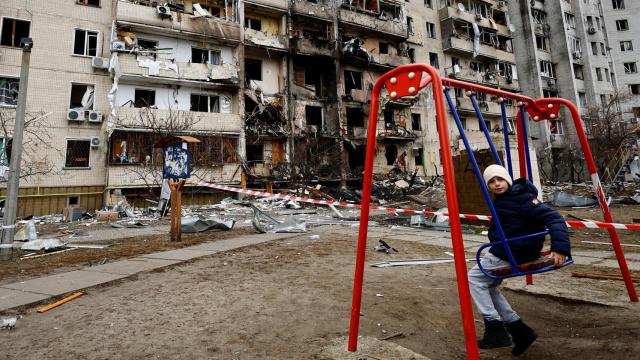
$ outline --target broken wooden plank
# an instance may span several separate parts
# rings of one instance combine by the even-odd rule
[[[617,280],[624,281],[624,280],[623,276],[619,275],[598,274],[594,273],[582,272],[572,272],[572,276],[574,277],[587,278],[595,279],[612,280]],[[640,282],[640,279],[632,279],[632,282]]]
[[[37,310],[38,313],[43,313],[61,305],[65,303],[75,299],[85,294],[83,292],[73,293],[72,295],[65,298],[56,302],[43,307]]]

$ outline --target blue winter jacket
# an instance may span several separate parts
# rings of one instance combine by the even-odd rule
[[[545,227],[549,229],[551,240],[551,250],[569,256],[570,248],[568,229],[562,216],[556,211],[541,203],[537,198],[538,192],[534,185],[526,179],[522,178],[515,181],[511,187],[504,194],[496,195],[493,203],[505,234],[508,239],[520,236],[544,231]],[[545,238],[544,236],[534,237],[512,242],[509,245],[516,262],[520,264],[530,262],[539,258]],[[489,251],[501,259],[509,260],[503,245],[493,245]],[[491,242],[500,241],[501,239],[494,222],[492,221],[488,235]]]

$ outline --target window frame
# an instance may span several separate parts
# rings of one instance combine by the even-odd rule
[[[146,107],[151,108],[155,106],[157,106],[157,101],[156,97],[157,93],[157,89],[153,88],[139,87],[134,87],[134,95],[132,101],[133,104],[135,108],[144,108]],[[136,95],[137,90],[138,91],[147,91],[152,92],[154,93],[153,104],[147,104],[147,106],[137,106]]]
[[[190,112],[213,113],[221,113],[222,109],[222,95],[218,94],[193,93],[190,93]],[[206,97],[207,99],[207,111],[203,111],[193,110],[193,96]],[[217,104],[218,110],[213,112],[212,102],[212,98],[217,98]]]
[[[251,81],[264,81],[263,70],[263,62],[261,59],[247,58],[245,57],[244,61],[245,63],[245,79],[247,83]],[[260,74],[259,78],[249,78],[249,73],[247,70],[247,63],[246,65],[247,60],[251,61],[252,62],[258,63],[260,66],[259,72]]]
[[[80,5],[84,6],[100,8],[101,7],[100,0],[97,0],[98,4],[97,5],[91,4],[88,3],[89,0],[76,0],[75,3],[76,5]]]
[[[64,162],[63,169],[76,170],[86,170],[91,169],[91,139],[85,138],[76,138],[73,137],[69,138],[65,138]],[[67,165],[68,161],[67,156],[69,155],[68,153],[69,145],[69,141],[86,142],[88,149],[87,167],[69,166]]]
[[[19,94],[19,77],[15,76],[7,76],[0,74],[0,78],[3,79],[15,79],[18,85],[18,91],[17,89],[18,94],[16,96],[16,103],[15,105],[9,104],[0,103],[0,108],[16,108]]]
[[[629,28],[629,24],[627,19],[618,19],[620,20],[616,20],[616,27],[617,31],[627,31],[631,28]],[[622,28],[621,24],[624,24],[626,28]]]
[[[72,109],[71,104],[71,98],[73,93],[73,89],[74,85],[87,86],[92,86],[94,91],[93,97],[94,97],[93,103],[91,109],[85,109],[88,111],[95,111],[96,103],[96,84],[94,83],[82,82],[70,81],[69,84],[68,103],[68,109]]]
[[[623,63],[623,67],[625,74],[633,74],[638,73],[637,66],[637,62],[633,61],[635,62],[625,62]]]
[[[612,9],[617,10],[622,10],[626,9],[625,5],[624,0],[612,0]]]
[[[74,27],[73,30],[72,53],[72,56],[79,57],[87,58],[98,57],[102,54],[101,50],[102,46],[101,45],[102,36],[100,31],[77,27]],[[85,40],[84,47],[84,54],[75,54],[76,46],[76,36],[78,31],[85,31],[84,42]],[[89,32],[96,33],[96,44],[95,55],[88,55],[87,52],[89,44],[88,39]]]
[[[633,51],[633,41],[631,40],[623,40],[619,42],[620,44],[620,51],[622,52]],[[628,47],[625,45],[629,45]]]
[[[31,37],[31,29],[32,31],[31,24],[32,24],[31,20],[19,18],[17,17],[4,16],[0,17],[0,42],[3,34],[2,31],[3,27],[4,29],[5,22],[7,19],[15,21],[19,21],[26,22],[29,24],[29,28],[28,32],[27,37]],[[0,44],[1,47],[20,48],[20,39],[17,39],[18,43],[17,45],[4,45]]]

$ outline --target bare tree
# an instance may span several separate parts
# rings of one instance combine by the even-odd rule
[[[60,154],[61,150],[52,145],[51,127],[47,120],[49,113],[39,112],[30,112],[25,115],[24,137],[22,148],[22,158],[20,166],[20,178],[29,180],[34,177],[44,175],[60,175],[61,171],[50,158],[55,153]],[[13,136],[13,132],[16,114],[15,109],[5,108],[0,108],[0,136],[4,139],[0,151],[0,165],[7,166],[10,159],[10,150],[11,152],[10,140]],[[0,182],[6,182],[6,178],[0,177]]]
[[[126,172],[133,175],[135,181],[144,184],[149,194],[156,198],[160,195],[158,191],[161,187],[163,182],[162,165],[162,155],[160,149],[154,149],[153,145],[163,137],[193,134],[195,126],[199,123],[200,119],[192,111],[162,110],[152,109],[148,107],[142,107],[136,114],[128,116],[120,114],[112,126],[117,129],[131,129],[125,134],[119,133],[119,138],[123,139],[119,145],[119,153],[115,153],[114,146],[109,147],[109,160],[133,165],[126,168]],[[196,166],[192,166],[192,176],[197,178],[201,169]],[[134,146],[139,157],[134,159],[131,153]],[[141,143],[135,143],[131,140],[137,132],[138,136],[136,139]]]

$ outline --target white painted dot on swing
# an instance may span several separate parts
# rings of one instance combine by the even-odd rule
[[[392,84],[396,84],[397,83],[397,79],[396,77],[392,77],[390,80],[391,85]]]
[[[466,96],[470,97],[473,93],[472,91],[468,90],[465,92]]]
[[[416,90],[415,87],[410,87],[408,90],[410,94],[414,94]]]
[[[540,119],[540,117],[538,116],[534,116],[534,120],[537,121],[541,120]]]
[[[500,97],[497,98],[497,103],[502,103],[504,100],[504,98]]]
[[[553,119],[557,118],[556,117],[556,115],[554,114],[550,114],[550,118]]]
[[[392,98],[396,98],[397,97],[397,93],[394,91],[390,93],[390,97]]]
[[[553,104],[548,104],[548,108],[550,109],[553,108]]]
[[[520,101],[516,104],[518,104],[518,106],[523,106],[524,104],[524,102]]]
[[[413,79],[415,78],[415,74],[414,72],[410,72],[408,75],[409,79]]]

